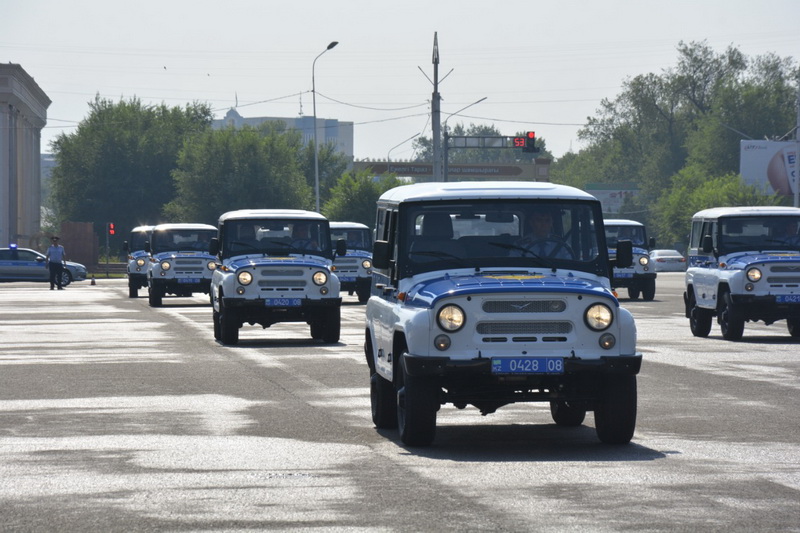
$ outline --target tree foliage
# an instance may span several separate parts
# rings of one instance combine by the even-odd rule
[[[162,219],[162,207],[174,197],[175,189],[170,174],[175,167],[178,153],[186,139],[209,128],[211,118],[210,108],[202,104],[192,104],[185,107],[145,106],[136,98],[116,103],[98,96],[89,104],[90,112],[74,133],[60,135],[52,144],[57,164],[52,173],[50,202],[54,209],[57,222],[66,221],[93,222],[98,233],[103,231],[106,222],[112,221],[123,231],[143,223],[153,223]]]
[[[331,220],[337,221],[358,222],[374,228],[376,208],[376,201],[386,191],[392,188],[404,184],[394,175],[385,175],[376,180],[368,169],[355,174],[349,173],[343,174],[331,192],[331,199],[323,206],[322,213]]]
[[[636,183],[640,192],[625,209],[638,220],[647,223],[660,239],[670,243],[683,238],[693,211],[714,205],[772,204],[780,200],[746,187],[738,176],[740,139],[780,139],[793,132],[798,73],[794,60],[769,54],[750,60],[733,46],[718,54],[704,42],[682,43],[678,45],[678,65],[659,74],[644,74],[626,81],[620,94],[613,99],[604,99],[594,117],[590,117],[579,135],[589,145],[578,153],[567,154],[551,166],[551,180],[583,188],[589,183]]]
[[[245,127],[241,129],[208,130],[188,140],[180,154],[177,167],[172,173],[177,189],[176,197],[164,209],[170,219],[215,224],[220,214],[232,210],[247,208],[285,208],[308,209],[313,207],[314,199],[301,169],[298,152],[301,148],[300,135],[283,133],[277,125],[265,125],[259,128]]]

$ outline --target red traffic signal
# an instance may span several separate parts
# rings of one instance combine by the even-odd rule
[[[113,223],[107,223],[107,231],[109,235],[115,235],[115,224]]]
[[[539,152],[539,149],[535,146],[536,136],[535,132],[531,131],[526,133],[525,141],[525,145],[523,148],[523,152],[527,152],[532,153]]]

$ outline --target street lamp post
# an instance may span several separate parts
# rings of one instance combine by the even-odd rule
[[[315,78],[315,66],[316,62],[324,53],[333,48],[338,44],[338,41],[333,41],[328,45],[326,49],[315,58],[312,64],[312,96],[313,118],[314,161],[315,173],[315,185],[316,207],[316,211],[320,213],[320,200],[319,177],[318,149],[317,126],[316,103]]]
[[[390,155],[392,151],[400,146],[413,139],[420,135],[420,133],[418,133],[414,135],[405,140],[391,148],[388,152],[387,155],[387,163],[391,162],[390,161]]]

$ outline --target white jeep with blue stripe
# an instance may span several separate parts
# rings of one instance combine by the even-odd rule
[[[147,279],[149,303],[150,307],[161,307],[165,295],[174,295],[180,297],[188,297],[197,292],[208,294],[212,275],[215,266],[214,257],[209,254],[209,243],[218,230],[212,225],[197,223],[167,223],[154,226],[150,234],[150,241],[146,243],[146,250],[149,254],[148,261]]]
[[[219,219],[219,236],[212,239],[211,252],[216,255],[217,265],[211,280],[211,293],[215,339],[226,345],[236,345],[239,341],[239,329],[246,324],[258,324],[265,328],[277,323],[288,322],[306,322],[310,327],[311,338],[329,343],[337,343],[340,337],[341,306],[340,283],[332,268],[334,255],[345,255],[345,241],[332,242],[328,220],[319,213],[301,210],[275,209],[246,209],[224,213]]]
[[[604,224],[610,259],[614,261],[617,242],[621,240],[630,240],[633,247],[633,259],[631,265],[625,268],[617,267],[613,268],[611,283],[613,289],[626,288],[629,298],[635,300],[641,294],[644,301],[650,301],[654,299],[656,291],[656,274],[649,255],[649,250],[655,247],[654,239],[648,240],[645,225],[637,221],[624,219],[607,219]]]
[[[129,298],[138,298],[138,290],[148,286],[148,281],[147,277],[149,266],[149,255],[146,249],[151,237],[152,231],[154,226],[150,225],[136,226],[131,231],[128,240],[124,241],[123,248],[127,255],[127,272],[129,292]]]
[[[353,222],[330,221],[332,240],[335,242],[339,240],[345,240],[347,250],[344,256],[336,257],[335,264],[335,272],[340,281],[342,292],[346,292],[350,295],[356,294],[360,303],[365,303],[368,299],[371,291],[372,271],[372,239],[370,229],[364,224]]]
[[[791,337],[800,337],[800,237],[797,232],[800,221],[800,207],[723,207],[704,210],[694,214],[692,221],[684,296],[686,316],[689,320],[692,333],[699,337],[709,336],[714,316],[719,324],[723,338],[736,341],[742,338],[746,321],[762,321],[768,325],[785,318]]]
[[[398,428],[402,442],[413,447],[432,444],[439,407],[449,403],[460,409],[470,404],[486,415],[507,404],[519,402],[549,402],[553,421],[562,426],[582,425],[587,411],[593,411],[598,438],[607,443],[628,443],[634,434],[637,404],[636,377],[643,357],[636,350],[636,328],[631,314],[620,306],[609,285],[610,270],[600,202],[585,192],[570,187],[534,182],[421,183],[390,189],[378,199],[373,262],[373,286],[366,310],[365,356],[370,372],[372,419],[377,428]],[[616,262],[623,267],[632,260],[629,240],[619,244]]]

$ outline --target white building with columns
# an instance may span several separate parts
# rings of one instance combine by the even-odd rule
[[[13,242],[25,247],[32,244],[40,230],[41,190],[41,131],[46,123],[46,113],[51,101],[30,75],[17,63],[0,64],[0,246],[4,247]]]

